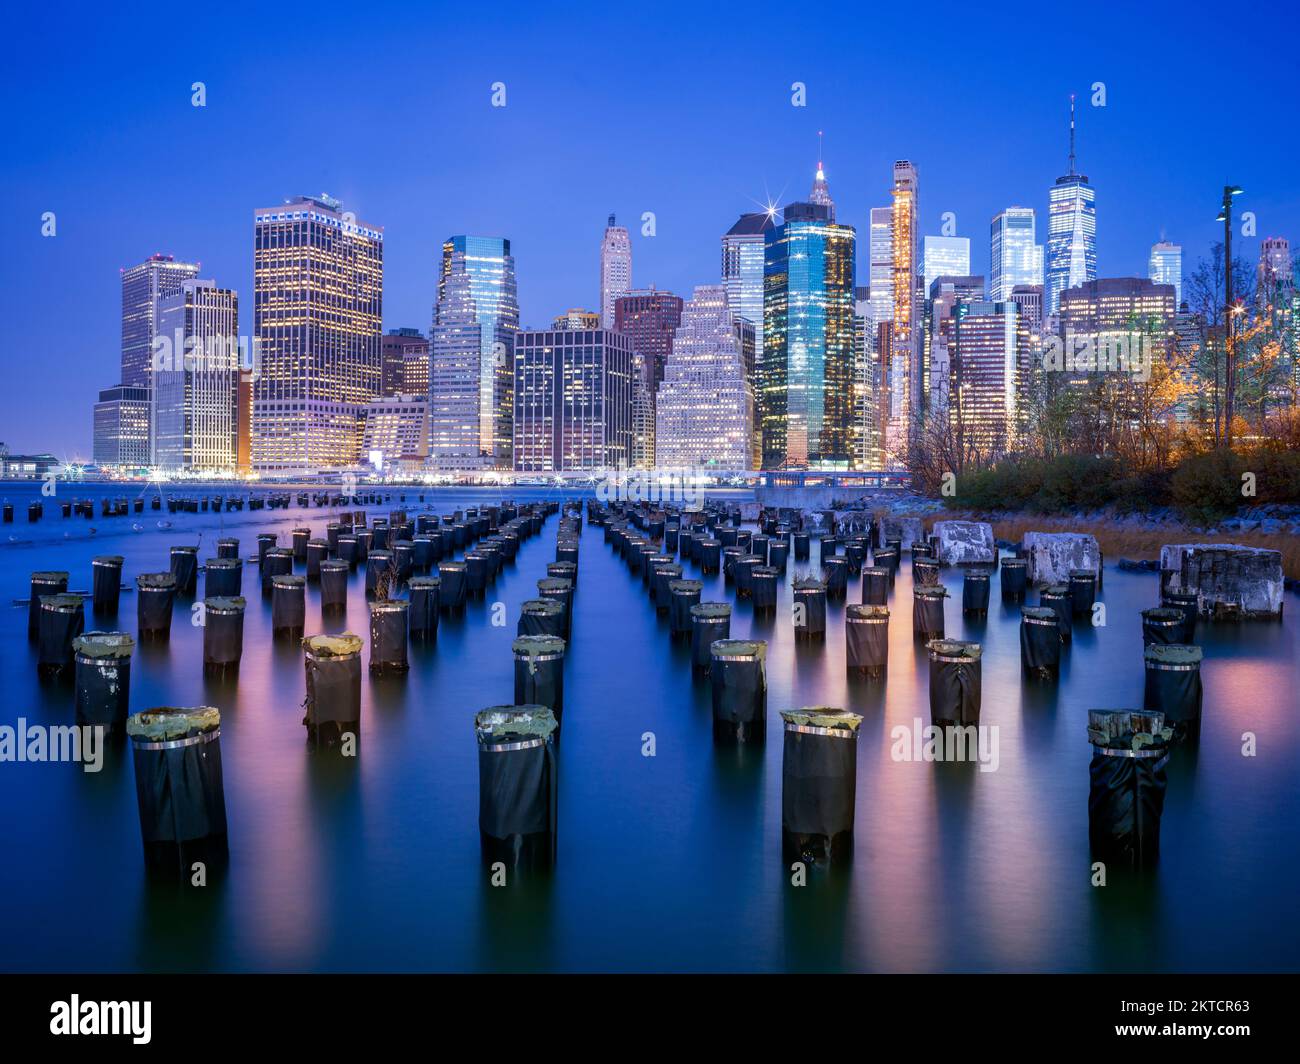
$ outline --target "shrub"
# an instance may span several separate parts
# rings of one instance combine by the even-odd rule
[[[1233,513],[1245,500],[1242,495],[1242,473],[1247,470],[1247,464],[1242,457],[1230,451],[1221,449],[1188,457],[1174,470],[1171,480],[1171,495],[1173,503],[1185,520],[1197,525],[1208,526]]]

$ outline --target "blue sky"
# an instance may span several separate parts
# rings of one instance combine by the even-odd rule
[[[523,322],[540,325],[570,306],[597,307],[599,239],[611,210],[633,230],[634,282],[683,292],[718,279],[719,237],[742,211],[807,195],[823,129],[826,169],[840,220],[864,230],[870,207],[885,204],[893,160],[908,157],[920,168],[922,233],[937,234],[944,211],[972,241],[973,270],[988,270],[988,219],[1010,203],[1036,207],[1042,231],[1048,185],[1066,168],[1068,93],[1079,93],[1079,162],[1096,187],[1101,275],[1145,274],[1148,247],[1162,236],[1184,244],[1186,272],[1220,234],[1213,220],[1225,180],[1246,188],[1238,208],[1257,212],[1259,234],[1300,238],[1294,14],[1239,15],[1236,33],[1226,33],[1209,5],[893,5],[704,5],[322,4],[165,6],[48,5],[17,17],[0,83],[6,121],[0,276],[8,335],[0,437],[12,450],[89,457],[92,404],[99,389],[116,383],[120,351],[118,270],[158,250],[203,263],[203,274],[241,293],[241,331],[252,331],[252,211],[297,194],[327,192],[385,231],[385,327],[429,325],[440,241],[460,232],[509,236],[516,254]],[[57,237],[41,237],[42,212],[56,212]],[[206,83],[207,107],[190,106],[192,82]],[[792,82],[807,84],[807,107],[791,106]],[[642,212],[655,212],[656,236],[638,235]],[[506,83],[507,107],[491,107],[491,85]],[[1093,83],[1105,83],[1106,107],[1090,107]]]

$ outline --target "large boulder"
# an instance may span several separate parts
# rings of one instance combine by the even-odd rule
[[[1028,532],[1023,536],[1022,555],[1028,559],[1028,580],[1038,586],[1068,583],[1071,570],[1087,569],[1099,574],[1101,569],[1101,552],[1095,536],[1086,533]]]
[[[1195,588],[1199,594],[1199,610],[1206,615],[1252,618],[1275,618],[1281,616],[1284,580],[1280,551],[1232,544],[1163,545],[1160,562],[1162,587]]]
[[[936,542],[937,557],[942,565],[983,565],[992,564],[996,561],[997,549],[991,524],[982,522],[952,520],[935,522],[931,532]]]
[[[925,538],[922,517],[903,517],[885,514],[882,518],[881,544],[896,539],[901,541],[901,549],[905,550],[910,549],[913,543],[925,543]]]

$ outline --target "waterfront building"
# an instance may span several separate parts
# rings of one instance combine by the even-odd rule
[[[178,292],[159,301],[150,411],[151,466],[169,472],[233,474],[238,466],[238,403],[241,366],[252,368],[251,352],[239,347],[238,296],[233,290],[218,287],[212,279],[183,281]]]
[[[765,252],[764,347],[756,397],[764,469],[847,468],[852,458],[855,279],[855,229],[832,221],[827,206],[809,203],[791,203],[784,208],[782,223],[767,232]]]
[[[744,213],[722,238],[722,282],[733,317],[751,322],[754,328],[755,361],[761,362],[763,349],[763,283],[765,238],[768,231],[775,227],[775,212]]]
[[[146,469],[151,461],[149,432],[150,418],[150,389],[143,386],[118,385],[101,391],[93,412],[93,460],[98,466],[122,469]]]
[[[275,207],[256,209],[254,216],[254,329],[258,363],[252,384],[251,460],[254,468],[264,475],[300,475],[353,466],[360,462],[363,407],[380,393],[383,272],[383,228],[359,220],[335,198],[304,196]]]
[[[419,465],[428,457],[430,436],[428,421],[429,402],[427,392],[383,397],[366,404],[364,414],[363,437],[363,460],[378,469],[387,468],[394,464]]]
[[[443,245],[430,346],[429,392],[430,398],[430,464],[440,469],[510,469],[512,464],[513,428],[513,339],[520,328],[515,263],[509,239],[462,235],[449,238]]]
[[[514,469],[523,472],[595,471],[629,466],[632,450],[633,344],[630,336],[611,330],[521,330],[514,339]]]
[[[416,393],[427,393],[428,385],[429,341],[419,329],[408,327],[390,329],[381,338],[381,396],[388,396]],[[411,387],[412,383],[422,380],[423,387]]]
[[[690,300],[686,302],[657,397],[655,447],[655,465],[661,468],[707,467],[726,470],[748,470],[753,460],[753,392],[745,364],[742,335],[747,329],[752,345],[753,325],[741,318],[739,331],[723,286],[697,286]]]
[[[676,331],[681,322],[683,303],[681,297],[666,291],[651,288],[631,291],[616,298],[614,310],[614,329],[632,339],[636,375],[633,394],[634,422],[634,443],[630,463],[633,468],[650,468],[654,463],[656,451],[654,437],[656,421],[655,407],[658,388],[663,379],[664,367],[671,354]]]

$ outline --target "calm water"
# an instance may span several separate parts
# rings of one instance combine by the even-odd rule
[[[708,683],[691,680],[688,649],[672,646],[646,595],[596,529],[585,529],[566,684],[559,798],[559,864],[552,879],[525,888],[491,889],[479,860],[474,711],[512,699],[514,621],[554,553],[555,516],[464,618],[442,620],[436,646],[413,645],[405,678],[364,679],[361,755],[352,761],[308,750],[301,720],[305,678],[299,649],[270,641],[270,611],[246,562],[245,654],[238,681],[204,680],[200,630],[187,624],[187,603],[179,599],[170,646],[138,646],[132,665],[132,706],[211,704],[220,707],[231,869],[206,891],[177,891],[145,881],[130,755],[112,757],[97,776],[74,765],[0,764],[0,904],[7,915],[0,970],[1214,970],[1300,968],[1300,917],[1294,902],[1300,857],[1300,732],[1295,624],[1203,625],[1205,704],[1200,750],[1172,758],[1157,872],[1100,889],[1089,886],[1087,708],[1141,705],[1143,674],[1138,610],[1155,602],[1157,577],[1106,569],[1107,628],[1077,628],[1056,689],[1021,685],[1017,609],[993,601],[987,623],[962,620],[959,573],[945,570],[948,635],[985,644],[982,723],[1000,727],[1000,768],[891,761],[890,728],[928,717],[926,656],[910,637],[910,574],[905,564],[894,593],[888,682],[846,680],[842,606],[831,606],[825,646],[794,645],[789,617],[791,563],[775,619],[755,620],[744,602],[735,605],[731,635],[769,640],[769,743],[759,750],[714,749]],[[23,606],[32,569],[70,569],[72,589],[88,589],[93,554],[123,553],[126,577],[167,568],[169,545],[201,542],[200,558],[212,556],[218,534],[239,535],[244,557],[256,552],[255,533],[307,525],[323,536],[325,509],[62,520],[52,504],[39,526],[25,523],[30,488],[2,485],[17,521],[0,529],[3,572],[0,660],[8,690],[0,722],[71,723],[72,688],[38,683]],[[847,871],[794,888],[781,858],[781,709],[808,704],[840,704],[861,712],[855,860]],[[361,574],[353,575],[347,619],[321,624],[316,588],[308,590],[308,631],[368,630]],[[437,513],[503,496],[447,488],[436,493]],[[117,625],[134,635],[135,594],[125,594]],[[731,598],[719,577],[707,579],[704,600]],[[1258,757],[1241,756],[1242,732],[1258,735]],[[490,626],[494,601],[505,602],[508,628]],[[658,756],[641,756],[644,732],[655,732]],[[521,502],[555,493],[514,489],[507,496]]]

